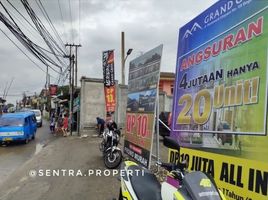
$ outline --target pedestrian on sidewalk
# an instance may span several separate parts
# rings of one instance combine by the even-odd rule
[[[63,132],[63,136],[66,137],[67,136],[68,126],[68,122],[69,120],[67,114],[64,115],[63,124],[63,129],[62,127]]]
[[[51,133],[54,133],[55,131],[55,124],[56,122],[55,115],[56,114],[52,113],[50,119],[50,129]]]

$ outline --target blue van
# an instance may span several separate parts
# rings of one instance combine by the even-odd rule
[[[20,113],[12,113],[0,115],[0,142],[4,143],[6,142],[19,141],[23,141],[24,143],[28,143],[30,139],[35,139],[35,135],[37,130],[37,124],[35,116],[36,115],[32,112],[24,112]]]

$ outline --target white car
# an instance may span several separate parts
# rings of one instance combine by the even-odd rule
[[[40,110],[36,109],[32,110],[33,113],[34,111],[36,118],[37,122],[37,126],[40,127],[42,127],[42,115]]]

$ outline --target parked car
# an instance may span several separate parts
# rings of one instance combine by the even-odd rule
[[[35,116],[33,112],[22,112],[20,113],[13,113],[5,114],[1,115],[0,120],[0,142],[4,143],[8,142],[17,141],[23,141],[24,143],[28,143],[30,139],[35,139],[36,129],[37,131],[37,125]]]
[[[30,111],[34,112],[37,122],[37,126],[39,127],[42,127],[42,115],[40,110],[36,109]]]

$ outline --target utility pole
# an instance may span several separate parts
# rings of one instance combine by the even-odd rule
[[[126,57],[125,54],[125,37],[124,32],[121,32],[121,60],[122,70],[121,74],[122,72],[121,78],[122,76],[122,85],[125,85],[125,64],[128,56],[132,53],[133,49],[132,48],[128,49]]]
[[[125,85],[125,41],[124,32],[121,32],[121,69],[122,69],[121,73],[122,73],[121,75],[122,79],[121,81],[122,85]]]
[[[46,74],[46,78],[45,89],[48,89],[48,65],[47,67]]]
[[[70,101],[70,130],[69,128],[70,132],[70,135],[72,135],[73,123],[73,113],[74,97],[74,67],[75,57],[73,54],[71,57],[71,65],[70,69],[71,81],[71,90],[70,94],[71,94],[70,98],[71,96]]]
[[[76,82],[77,82],[77,48],[81,46],[79,43],[79,45],[71,44],[67,44],[69,43],[65,44],[66,47],[70,47],[69,58],[70,65],[69,66],[69,92],[70,96],[69,111],[69,127],[70,133],[72,136],[73,120],[73,112],[74,94],[74,79],[76,79]],[[72,47],[75,47],[76,49],[76,56],[74,55],[72,55]],[[76,69],[73,68],[75,67],[74,63],[76,63]],[[76,84],[77,87],[77,83]],[[76,75],[76,78],[75,77]]]
[[[77,87],[77,78],[78,66],[77,62],[78,64],[77,59],[78,61],[78,51],[77,53],[78,47],[79,47],[83,46],[80,44],[78,45],[74,45],[75,47],[75,87]]]

